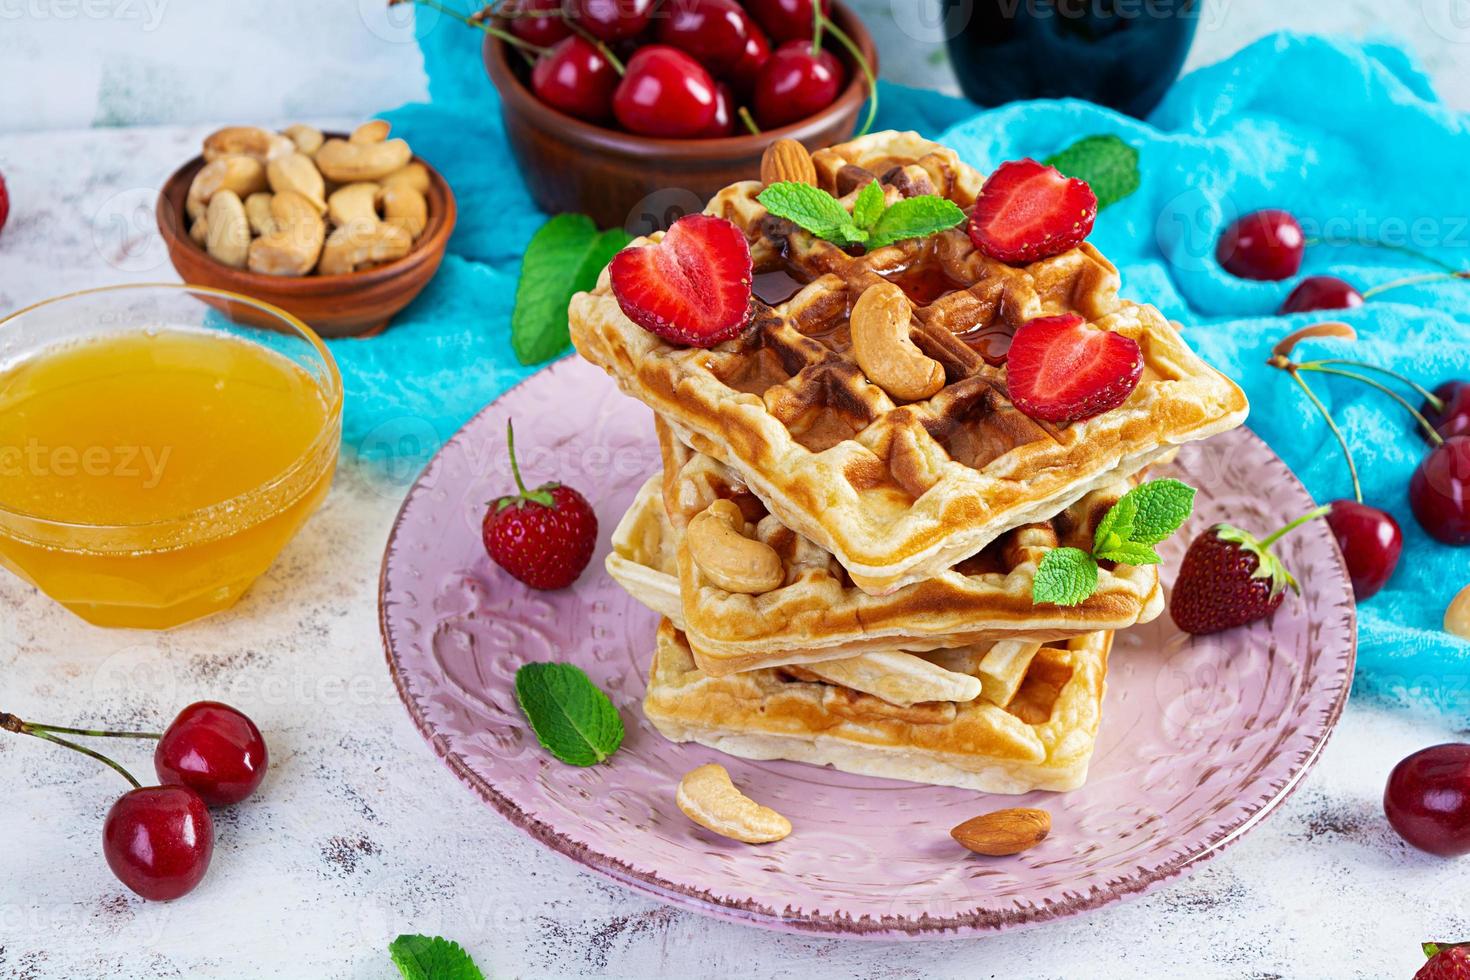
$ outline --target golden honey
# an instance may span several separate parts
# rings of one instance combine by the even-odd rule
[[[105,334],[41,349],[0,371],[0,562],[87,620],[99,625],[165,628],[229,607],[262,574],[325,496],[335,467],[338,445],[337,397],[315,375],[267,346],[220,332],[179,328]]]

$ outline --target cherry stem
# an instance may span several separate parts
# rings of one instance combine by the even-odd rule
[[[1382,248],[1405,254],[1442,269],[1446,272],[1455,275],[1460,275],[1463,271],[1448,263],[1411,248],[1367,238],[1305,238],[1304,245],[1322,244],[1344,246],[1351,245]]]
[[[1424,429],[1430,442],[1438,447],[1444,440],[1423,415],[1404,398],[1384,385],[1364,375],[1331,367],[1324,367],[1317,364],[1304,363],[1296,366],[1301,370],[1310,370],[1351,379],[1368,385],[1391,397],[1410,413]]]
[[[756,123],[747,107],[741,106],[738,110],[737,115],[752,135],[760,135],[761,131],[759,127]]]
[[[105,738],[126,738],[152,740],[158,740],[163,737],[161,733],[82,729],[59,726],[43,725],[35,723],[25,723],[27,730],[58,734]]]
[[[1432,273],[1403,278],[1373,287],[1365,291],[1361,295],[1364,300],[1391,290],[1412,285],[1456,279],[1470,279],[1470,273],[1462,272],[1446,272],[1444,273]]]
[[[1276,531],[1260,542],[1262,548],[1268,548],[1279,539],[1307,522],[1326,515],[1332,510],[1332,506],[1328,504],[1317,507],[1295,519]]]
[[[821,51],[824,16],[821,7],[821,0],[812,0],[813,22],[813,32],[810,53],[813,58],[817,57]]]
[[[869,94],[868,111],[863,125],[856,134],[854,138],[863,136],[869,132],[875,120],[879,101],[876,77],[867,58],[851,37],[822,12],[820,0],[813,0],[814,16],[852,57],[860,67],[867,83]]]
[[[137,733],[95,733],[72,729],[64,729],[33,725],[24,721],[12,714],[0,712],[0,729],[18,734],[24,734],[57,744],[94,759],[110,767],[121,775],[136,789],[142,788],[140,783],[128,770],[112,759],[96,751],[53,734],[52,731],[61,731],[76,734],[99,734],[111,736],[140,737]]]
[[[1446,406],[1443,400],[1422,385],[1405,376],[1386,368],[1374,364],[1346,359],[1329,358],[1305,362],[1301,365],[1340,365],[1378,372],[1393,378],[1412,388],[1431,405],[1436,412],[1443,412]]]
[[[1299,374],[1297,365],[1284,357],[1278,356],[1268,360],[1268,364],[1286,371],[1301,388],[1323,417],[1339,444],[1348,465],[1355,498],[1361,504],[1363,500],[1360,482],[1354,458],[1348,443],[1327,407]]]
[[[438,11],[467,26],[475,28],[510,45],[523,51],[541,55],[546,54],[549,49],[526,41],[508,32],[433,0],[389,0],[389,6],[410,2]]]

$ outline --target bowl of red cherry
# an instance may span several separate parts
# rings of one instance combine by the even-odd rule
[[[775,139],[792,138],[814,149],[851,137],[877,68],[872,38],[855,15],[839,2],[806,0],[504,0],[476,16],[486,37],[482,56],[500,97],[507,136],[533,199],[547,212],[585,212],[602,227],[622,226],[644,235],[699,207],[722,186],[756,175],[763,151]]]

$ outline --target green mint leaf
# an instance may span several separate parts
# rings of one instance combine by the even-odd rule
[[[815,236],[842,246],[861,244],[867,240],[867,232],[854,223],[853,218],[837,199],[815,187],[799,182],[779,182],[766,187],[758,196],[758,201],[772,214],[791,221]]]
[[[1099,549],[1095,551],[1096,558],[1110,560],[1121,564],[1140,565],[1159,564],[1162,560],[1150,545],[1131,541],[1123,541],[1105,550]]]
[[[401,935],[389,945],[390,956],[405,980],[485,980],[484,975],[471,958],[457,943],[440,938],[417,935]]]
[[[573,293],[593,288],[602,269],[631,239],[621,228],[599,233],[591,219],[583,214],[554,215],[533,237],[524,256],[511,322],[512,347],[520,363],[527,365],[539,363],[560,354],[570,345],[567,309]]]
[[[901,200],[884,211],[874,227],[868,245],[870,251],[901,240],[929,236],[956,226],[965,220],[965,213],[959,206],[947,199],[933,195],[922,195]]]
[[[884,211],[886,202],[883,188],[877,180],[871,180],[863,187],[855,201],[852,216],[854,223],[863,230],[871,232]]]
[[[1132,538],[1133,524],[1137,510],[1136,500],[1125,494],[1107,511],[1097,527],[1094,538],[1093,553],[1100,555],[1105,551],[1114,549]]]
[[[1093,556],[1079,548],[1063,547],[1048,551],[1037,570],[1033,582],[1033,603],[1049,603],[1064,606],[1075,606],[1093,594],[1098,584],[1098,566]]]
[[[1136,507],[1128,540],[1145,544],[1156,544],[1173,534],[1184,522],[1192,511],[1196,490],[1176,479],[1162,479],[1147,482],[1130,490],[1119,502],[1129,501]]]
[[[1127,197],[1140,187],[1139,152],[1116,136],[1111,134],[1086,137],[1043,161],[1069,177],[1080,178],[1089,184],[1097,198],[1099,211]]]
[[[558,759],[571,765],[590,766],[603,762],[620,746],[624,736],[623,722],[609,698],[578,667],[562,663],[529,663],[519,668],[515,681],[517,701],[541,744]]]

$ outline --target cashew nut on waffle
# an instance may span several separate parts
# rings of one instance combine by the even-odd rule
[[[1012,695],[1002,704],[981,696],[965,702],[933,701],[900,706],[815,676],[810,667],[772,667],[715,677],[699,669],[682,633],[667,619],[659,626],[644,707],[645,715],[664,736],[674,741],[699,743],[731,755],[754,759],[784,759],[834,767],[842,771],[998,793],[1075,789],[1084,782],[1096,740],[1111,633],[1104,631],[1034,648]]]
[[[1092,493],[1051,520],[1011,530],[978,555],[928,581],[916,583],[887,596],[873,597],[856,587],[833,556],[779,523],[729,468],[684,446],[659,424],[664,467],[662,495],[652,485],[645,487],[614,534],[608,570],[635,598],[681,625],[701,669],[715,676],[765,666],[802,663],[811,668],[864,653],[898,653],[971,646],[1006,639],[1045,641],[1150,621],[1162,611],[1163,599],[1156,566],[1120,566],[1100,571],[1097,592],[1076,606],[1035,605],[1031,596],[1034,573],[1048,550],[1061,544],[1090,548],[1097,521],[1127,487],[1121,484]],[[760,543],[779,556],[782,572],[776,587],[754,594],[726,589],[710,576],[685,538],[691,521],[717,504],[725,514],[739,514],[744,532],[741,542]]]
[[[406,256],[427,226],[430,179],[423,164],[414,162],[407,142],[388,138],[389,124],[375,119],[358,127],[348,139],[328,139],[316,128],[296,123],[280,134],[254,126],[234,126],[216,131],[204,140],[204,163],[185,197],[190,236],[217,261],[233,267],[276,276],[334,275],[356,271]]]
[[[800,286],[793,296],[773,304],[753,299],[751,322],[739,336],[707,350],[672,346],[625,317],[605,271],[594,291],[574,296],[569,314],[576,349],[668,422],[682,441],[729,467],[779,524],[832,555],[856,588],[876,597],[941,576],[1015,527],[1046,521],[1089,495],[1116,485],[1179,445],[1234,428],[1247,416],[1241,389],[1200,360],[1158,310],[1119,298],[1116,269],[1089,243],[1023,267],[1008,266],[977,252],[962,226],[926,238],[906,240],[857,256],[769,214],[756,198],[765,185],[753,179],[720,190],[705,209],[744,230],[757,274],[783,273]],[[1078,313],[1095,328],[1122,333],[1138,343],[1145,361],[1141,381],[1121,407],[1062,427],[1028,418],[1009,402],[1004,364],[986,361],[986,339],[1038,316]],[[878,179],[890,200],[922,194],[942,194],[964,209],[972,205],[984,180],[951,150],[910,133],[884,131],[811,154],[817,184],[851,207],[861,186]]]

